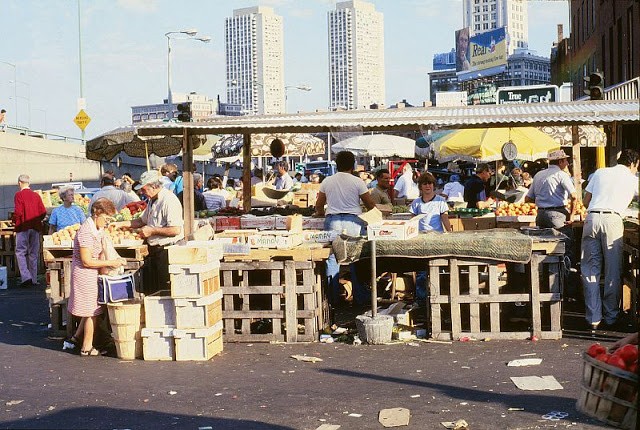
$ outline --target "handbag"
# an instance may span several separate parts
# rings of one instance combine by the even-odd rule
[[[98,275],[98,303],[101,304],[120,302],[133,299],[136,291],[136,272],[129,272],[122,275],[115,276],[105,275]]]

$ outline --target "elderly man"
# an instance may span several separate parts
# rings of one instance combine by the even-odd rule
[[[46,214],[46,210],[40,196],[30,189],[30,176],[23,174],[18,177],[18,184],[19,190],[14,197],[14,210],[13,219],[16,235],[16,248],[15,253],[21,278],[21,282],[20,287],[28,287],[38,284],[37,280],[40,245],[40,235],[42,227],[42,222]]]
[[[121,210],[129,203],[139,200],[128,194],[124,191],[115,187],[115,182],[114,177],[110,174],[104,174],[101,179],[101,189],[93,195],[90,201],[88,209],[89,213],[91,213],[91,206],[98,198],[106,198],[112,202],[116,208],[117,212]]]
[[[379,204],[388,205],[392,204],[390,197],[388,192],[390,188],[390,181],[391,177],[388,169],[382,169],[378,170],[376,174],[376,186],[371,190],[370,194],[372,199],[375,204]]]
[[[589,210],[584,223],[582,239],[581,274],[585,297],[585,317],[592,329],[604,328],[625,331],[629,328],[620,317],[620,301],[623,249],[623,235],[624,229],[622,215],[634,197],[638,196],[639,186],[637,174],[639,162],[638,151],[626,149],[621,153],[616,166],[598,169],[593,175],[586,188],[584,204]],[[603,266],[604,266],[604,294],[601,298],[600,279]]]
[[[324,231],[333,231],[339,234],[344,233],[351,236],[359,236],[364,234],[364,222],[358,217],[362,212],[360,204],[361,199],[368,210],[374,208],[375,204],[369,193],[365,183],[359,178],[353,175],[355,160],[353,153],[346,151],[340,151],[335,158],[338,171],[335,175],[329,176],[321,183],[316,202],[316,211],[315,215],[321,217],[326,215],[324,227]],[[326,275],[334,303],[337,299],[339,284],[339,266],[333,253],[328,257]],[[353,266],[352,267],[352,282],[356,301],[366,303],[367,293],[358,285]]]
[[[288,167],[289,169],[288,163],[284,161],[281,161],[276,164],[277,173],[277,177],[274,184],[276,190],[289,190],[293,187],[294,183],[292,178],[288,173]]]
[[[114,224],[139,230],[141,236],[146,239],[149,247],[149,255],[145,258],[144,271],[144,289],[145,295],[169,288],[168,263],[168,254],[165,247],[176,243],[184,238],[183,226],[184,224],[182,207],[176,195],[164,188],[161,180],[162,176],[156,169],[142,174],[139,185],[136,186],[136,190],[140,190],[149,200],[148,205],[139,218],[129,221],[121,221]]]

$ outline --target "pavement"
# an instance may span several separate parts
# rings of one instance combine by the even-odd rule
[[[382,429],[377,416],[381,409],[403,407],[412,411],[407,429],[444,429],[441,422],[465,419],[472,430],[511,429],[601,429],[607,426],[578,412],[574,407],[579,393],[582,368],[581,354],[595,340],[608,344],[623,335],[619,333],[598,333],[597,337],[578,330],[567,330],[561,340],[429,343],[419,342],[378,346],[316,343],[292,344],[226,343],[222,354],[207,362],[171,362],[129,361],[105,357],[80,357],[61,350],[62,340],[48,337],[48,307],[43,287],[17,288],[14,281],[8,290],[0,290],[0,405],[0,428],[133,429],[316,429],[324,424],[340,425],[340,429]],[[509,378],[513,376],[542,376],[553,375],[563,388],[555,391],[521,391]],[[528,367],[506,367],[510,359],[541,357],[541,365]],[[297,354],[318,357],[324,361],[314,363],[298,361],[290,357]],[[566,418],[554,421],[542,417],[553,411],[567,412]]]

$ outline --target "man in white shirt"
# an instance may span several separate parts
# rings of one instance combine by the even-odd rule
[[[288,173],[288,163],[284,161],[281,161],[276,164],[276,167],[278,174],[274,184],[276,190],[289,190],[293,187],[294,183],[292,178]]]
[[[403,199],[412,200],[416,199],[419,195],[419,190],[417,184],[413,180],[413,171],[411,166],[408,162],[403,168],[403,172],[402,175],[398,177],[394,186],[394,199]]]
[[[450,180],[447,184],[444,185],[444,189],[440,195],[445,198],[449,202],[464,202],[464,186],[460,182],[460,176],[456,174],[453,175],[451,175]]]
[[[91,208],[94,202],[100,198],[106,198],[112,202],[118,211],[122,210],[127,204],[135,201],[139,201],[139,198],[136,198],[128,194],[124,191],[115,187],[115,178],[110,174],[104,174],[101,179],[101,189],[94,194],[91,199],[88,208],[90,214],[91,212]]]
[[[588,211],[583,227],[582,244],[581,273],[585,297],[585,317],[592,329],[610,329],[624,331],[628,328],[620,316],[620,301],[624,227],[622,218],[622,214],[634,197],[638,196],[639,186],[637,177],[639,156],[637,150],[625,149],[621,154],[615,167],[597,169],[586,188],[584,203]],[[604,263],[604,294],[601,298],[600,287],[600,275]]]
[[[363,212],[360,203],[361,199],[368,211],[376,206],[363,180],[353,175],[355,160],[353,153],[346,151],[340,151],[336,157],[337,173],[326,178],[321,184],[317,195],[315,216],[321,217],[326,215],[324,227],[324,231],[334,231],[339,234],[344,233],[350,236],[359,236],[365,233],[364,223],[358,216]],[[326,273],[333,303],[336,303],[339,287],[339,266],[333,252],[327,260],[327,268]],[[352,282],[355,301],[365,303],[368,295],[358,283],[354,267],[351,265]]]

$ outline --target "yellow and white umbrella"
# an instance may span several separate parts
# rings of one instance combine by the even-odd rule
[[[546,157],[549,151],[559,149],[560,145],[553,138],[534,127],[516,127],[514,128],[485,128],[456,130],[435,141],[433,145],[435,156],[439,162],[444,162],[458,160],[474,162],[487,162],[498,161],[502,159],[502,148],[505,143],[510,141],[514,143],[517,149],[516,159],[520,160],[533,161]]]

